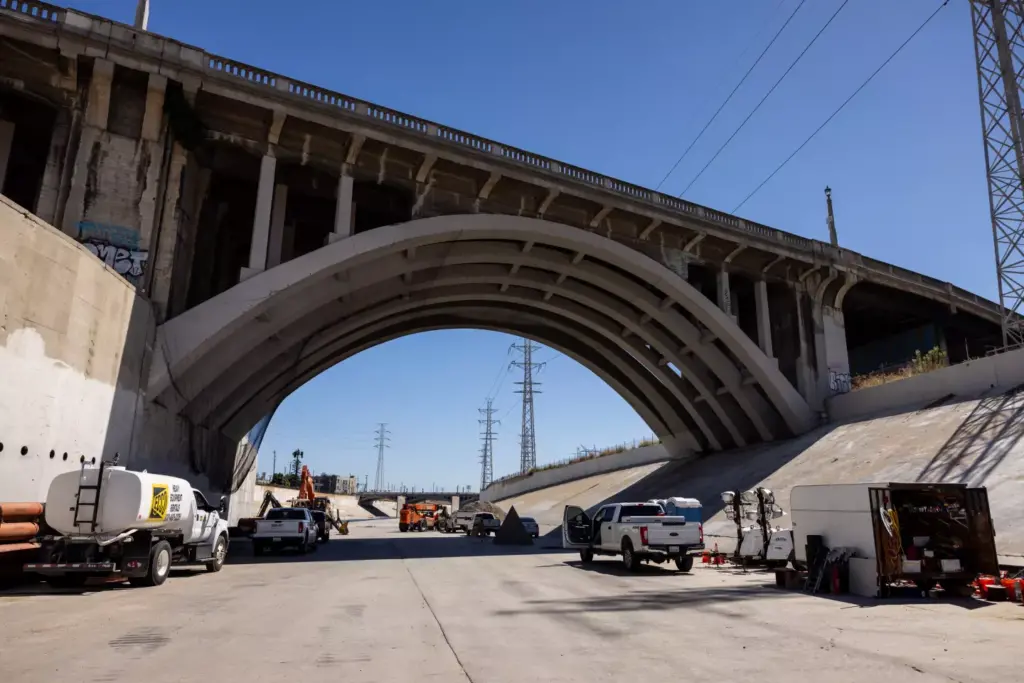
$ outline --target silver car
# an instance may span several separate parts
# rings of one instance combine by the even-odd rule
[[[531,535],[532,538],[539,538],[539,526],[536,520],[531,517],[521,517],[520,520],[527,533]]]

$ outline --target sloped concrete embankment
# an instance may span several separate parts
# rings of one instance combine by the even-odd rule
[[[533,491],[542,491],[569,482],[607,473],[629,470],[639,466],[669,461],[670,457],[665,447],[660,444],[638,448],[581,461],[564,466],[538,471],[501,480],[492,484],[481,493],[480,500],[487,502],[495,502],[526,494]]]
[[[798,438],[766,446],[711,455],[692,462],[655,464],[602,474],[495,501],[504,507],[515,505],[520,514],[535,516],[547,530],[554,529],[549,541],[556,542],[564,505],[572,504],[591,509],[603,503],[677,495],[697,497],[704,502],[708,543],[718,542],[723,550],[731,549],[735,526],[725,519],[719,494],[725,490],[743,490],[762,485],[774,490],[779,503],[788,511],[790,490],[794,485],[830,483],[948,481],[988,487],[1000,556],[1008,563],[1018,564],[1024,561],[1024,521],[1019,513],[1024,488],[1024,391],[995,388],[981,397],[953,399],[943,405],[820,427]]]

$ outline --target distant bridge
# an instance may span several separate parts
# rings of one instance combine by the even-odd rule
[[[361,504],[384,500],[399,502],[399,499],[409,503],[426,502],[448,502],[458,497],[461,505],[479,500],[479,493],[471,492],[455,492],[451,491],[445,492],[381,491],[379,492],[365,492],[358,494],[358,502]]]

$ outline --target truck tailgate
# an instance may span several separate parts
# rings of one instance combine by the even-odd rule
[[[700,544],[701,538],[699,525],[695,523],[689,523],[684,520],[677,522],[670,522],[650,523],[646,525],[648,529],[647,536],[649,547],[674,546],[694,546]]]
[[[291,537],[300,536],[305,533],[304,528],[300,529],[299,524],[306,524],[302,521],[292,520],[275,520],[257,520],[254,537]]]

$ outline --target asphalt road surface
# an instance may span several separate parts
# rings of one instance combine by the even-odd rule
[[[253,558],[243,544],[234,545],[229,563],[220,574],[176,573],[161,588],[108,588],[63,593],[33,586],[0,592],[0,678],[4,683],[242,681],[377,683],[405,680],[485,683],[603,681],[755,680],[759,682],[1010,681],[1020,679],[1020,644],[1024,635],[1024,606],[966,601],[951,603],[911,598],[882,602],[809,596],[775,589],[770,575],[697,567],[688,575],[653,565],[632,576],[607,559],[582,567],[576,555],[541,549],[502,549],[484,540],[430,533],[399,534],[395,520],[353,524],[350,536],[335,538],[312,555]]]

